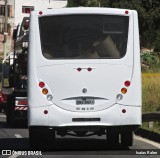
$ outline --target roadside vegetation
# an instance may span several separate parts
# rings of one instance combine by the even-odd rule
[[[142,98],[143,104],[142,111],[145,112],[151,112],[160,111],[160,73],[142,73]]]
[[[141,55],[142,71],[142,72],[149,73],[160,73],[160,52],[143,52],[142,50]]]
[[[142,73],[142,104],[143,102],[142,108],[142,112],[151,112],[160,111],[160,70],[159,73]],[[153,123],[153,127],[149,128],[149,124],[147,122],[143,123],[142,128],[152,131],[153,131],[160,134],[160,121],[156,121]],[[150,71],[155,71],[155,68],[150,68]],[[156,66],[156,68],[160,69],[160,67]]]
[[[154,122],[153,123],[153,127],[150,127],[149,129],[149,123],[148,122],[144,122],[142,125],[142,128],[147,130],[152,131],[156,133],[160,134],[160,121],[156,121]]]

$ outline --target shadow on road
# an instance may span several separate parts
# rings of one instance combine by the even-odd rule
[[[6,129],[12,128],[10,129],[16,128],[14,129],[18,128],[27,129],[28,128],[27,125],[27,121],[26,121],[22,120],[24,121],[20,120],[16,121],[16,124],[11,126],[12,125],[8,125],[6,121],[6,118],[3,118],[3,121],[1,117],[0,124],[0,128],[8,128]]]
[[[111,145],[111,144],[104,139],[90,138],[66,138],[67,136],[63,138],[61,137],[60,139],[59,137],[53,142],[55,143],[48,144],[44,146],[40,147],[36,149],[30,148],[29,143],[29,139],[27,138],[13,138],[13,137],[13,129],[15,133],[16,129],[17,131],[21,129],[25,131],[26,133],[27,126],[27,122],[21,121],[20,120],[14,128],[10,126],[6,123],[6,118],[1,118],[0,123],[1,136],[0,141],[0,151],[3,150],[14,150],[18,151],[35,150],[39,150],[45,152],[53,152],[59,154],[65,154],[65,152],[72,154],[74,154],[73,150],[74,151],[77,151],[76,154],[79,150],[79,153],[84,153],[88,151],[92,152],[93,153],[98,151],[103,153],[103,151],[109,151],[114,150],[118,151],[123,150],[129,150],[129,148],[127,147],[122,147],[120,144],[116,146]],[[12,137],[12,138],[8,138],[11,137]]]
[[[14,138],[3,138],[1,139],[0,140],[0,149],[2,150],[6,149],[6,150],[10,149],[11,150],[34,150],[51,151],[72,151],[74,150],[83,151],[87,150],[85,151],[91,150],[89,151],[106,150],[127,150],[130,148],[126,147],[122,147],[121,145],[115,146],[110,145],[107,141],[100,139],[102,140],[94,139],[83,139],[77,138],[73,139],[69,138],[61,139],[63,138],[59,138],[53,143],[55,144],[47,144],[44,149],[44,147],[40,147],[36,149],[33,149],[29,147],[29,142],[28,138],[18,138],[20,139]]]
[[[0,141],[0,150],[27,150],[29,149],[29,145],[28,138],[18,138],[20,139],[16,138],[1,138]]]

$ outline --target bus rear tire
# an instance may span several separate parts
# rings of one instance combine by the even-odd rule
[[[122,146],[132,146],[133,144],[133,132],[129,131],[131,132],[122,132],[121,135],[121,142]]]
[[[113,130],[108,130],[107,133],[107,141],[109,145],[114,146],[114,147],[119,145],[119,133],[117,131]]]
[[[31,149],[36,149],[34,148],[38,147],[40,136],[39,137],[38,133],[35,133],[37,132],[31,129],[29,129],[29,144]]]

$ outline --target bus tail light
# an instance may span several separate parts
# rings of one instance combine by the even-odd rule
[[[121,92],[122,94],[118,94],[117,96],[117,100],[119,100],[119,101],[123,99],[123,94],[125,94],[127,93],[127,88],[123,87],[122,89],[121,87]],[[129,87],[131,83],[130,82],[129,80],[126,80],[124,83],[125,86],[128,87]]]
[[[126,80],[128,81],[125,81],[124,85],[127,87],[131,86],[130,85],[130,81]]]
[[[42,91],[42,92],[44,95],[48,94],[48,89],[44,88]]]
[[[118,100],[122,100],[123,98],[124,97],[120,94],[118,94],[117,97]]]
[[[126,88],[122,88],[121,91],[123,94],[127,93],[127,89]]]
[[[48,96],[47,94],[47,98],[50,102],[53,98],[53,96],[49,94]]]
[[[42,92],[41,90],[42,94],[46,95],[46,97],[48,101],[52,101],[53,99],[52,93],[51,95],[50,93],[47,87],[49,87],[42,81],[39,82],[39,87],[42,88]]]
[[[44,82],[39,82],[39,87],[42,88],[46,85],[45,84]]]

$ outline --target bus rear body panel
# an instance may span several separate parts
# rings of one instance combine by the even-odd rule
[[[53,100],[48,103],[54,104],[60,108],[70,111],[75,111],[76,113],[78,108],[82,109],[82,107],[92,109],[89,107],[93,107],[92,110],[87,111],[97,111],[105,109],[110,107],[114,105],[117,101],[117,96],[121,91],[124,86],[124,82],[127,80],[131,80],[132,71],[132,67],[126,67],[122,65],[118,65],[96,64],[86,64],[82,65],[78,64],[63,64],[61,65],[47,66],[37,69],[37,75],[39,79],[39,83],[41,81],[45,82],[45,86],[48,90],[48,94],[51,94],[53,96]],[[76,69],[80,67],[82,68],[81,73]],[[87,69],[88,67],[93,69],[89,72]],[[43,89],[39,88],[40,94]],[[45,95],[41,96],[46,99]],[[36,101],[34,106],[37,106]],[[88,105],[87,103],[88,100]],[[82,111],[84,110],[79,110]]]
[[[56,128],[60,127],[85,126],[113,127],[120,126],[136,126],[141,125],[141,87],[139,43],[137,14],[133,11],[129,10],[129,14],[125,14],[125,10],[116,9],[78,8],[72,9],[64,9],[43,11],[42,16],[37,12],[31,13],[30,24],[29,49],[28,100],[29,111],[28,114],[28,119],[29,127],[38,126],[52,127]],[[92,53],[95,55],[90,57],[85,54],[79,52],[85,49],[89,50],[88,46],[84,46],[86,43],[93,46],[97,50]],[[120,20],[120,30],[116,28],[110,28],[110,25],[116,25],[117,15]],[[111,46],[110,51],[113,51],[113,57],[109,52],[107,56],[103,50]],[[89,22],[94,24],[93,29],[90,24],[86,24],[82,21],[86,21],[91,18],[93,19]],[[79,25],[71,22],[74,19],[79,18],[80,23]],[[98,26],[100,31],[100,37],[98,37],[99,33],[95,34],[93,32],[97,30]],[[42,87],[38,86],[41,81],[45,85]],[[126,81],[130,82],[129,86],[124,85]],[[51,24],[53,19],[53,27],[48,23],[49,20]],[[87,36],[91,36],[94,40],[90,39]],[[102,23],[102,27],[96,23]],[[84,24],[84,28],[78,26],[81,25]],[[48,89],[44,93],[42,92],[44,89]],[[100,22],[94,20],[99,18]],[[112,16],[116,18],[112,21]],[[84,38],[88,38],[88,40],[86,42]],[[50,32],[53,36],[49,37]],[[127,92],[123,93],[124,88]],[[48,33],[44,31],[49,30]],[[50,44],[51,39],[53,43]],[[107,21],[110,21],[108,25]],[[87,27],[87,33],[85,30]]]

